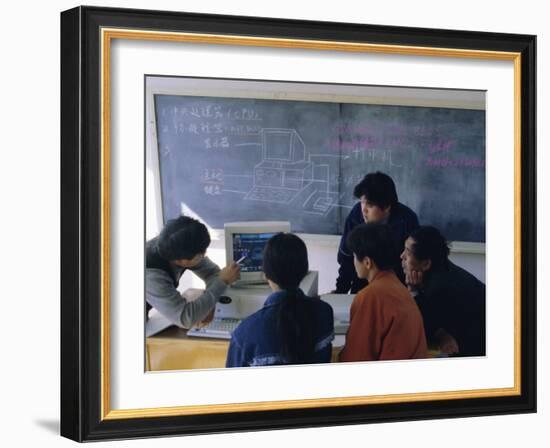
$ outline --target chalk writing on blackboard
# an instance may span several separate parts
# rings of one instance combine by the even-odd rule
[[[211,227],[223,229],[224,222],[248,220],[289,220],[294,231],[321,234],[338,234],[342,232],[345,219],[357,199],[353,197],[353,189],[366,173],[379,170],[388,173],[395,181],[400,201],[414,209],[422,223],[437,225],[450,240],[485,241],[485,111],[478,110],[267,99],[206,97],[179,95],[155,95],[155,112],[164,220],[190,209]]]

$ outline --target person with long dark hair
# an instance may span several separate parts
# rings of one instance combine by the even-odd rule
[[[332,351],[332,341],[334,337],[334,321],[332,307],[317,297],[307,297],[298,286],[309,270],[307,250],[303,241],[295,235],[287,233],[280,233],[273,236],[268,242],[264,251],[263,268],[267,280],[273,292],[267,299],[262,308],[242,321],[232,335],[226,362],[226,367],[234,367],[317,363],[330,362]]]

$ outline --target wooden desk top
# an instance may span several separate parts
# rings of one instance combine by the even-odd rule
[[[187,370],[192,369],[217,369],[224,368],[230,340],[191,337],[187,336],[187,331],[176,327],[171,327],[156,335],[146,338],[147,371]],[[344,341],[342,337],[338,337],[337,341],[333,342],[331,362],[338,362],[338,354],[342,347]],[[435,350],[429,350],[428,357],[436,357],[439,352]]]
[[[224,368],[230,340],[191,337],[187,336],[187,331],[176,327],[170,327],[159,334],[146,338],[147,371],[181,370],[192,369]],[[332,357],[332,362],[337,361],[337,356],[342,346],[333,346]]]

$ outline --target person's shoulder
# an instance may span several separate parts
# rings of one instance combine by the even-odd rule
[[[356,293],[352,303],[356,306],[362,305],[368,302],[372,297],[377,295],[377,288],[374,283],[370,283]]]
[[[417,220],[417,214],[409,207],[402,203],[398,202],[395,207],[396,216],[397,215],[406,219],[411,220]]]
[[[474,275],[463,268],[455,264],[448,260],[449,269],[448,270],[448,276],[462,282],[467,283],[474,287],[484,288],[485,286],[483,282],[482,282],[476,277]]]
[[[264,335],[266,327],[268,327],[267,323],[272,321],[273,316],[270,314],[274,311],[268,309],[272,307],[265,307],[258,310],[242,320],[232,334],[232,338],[239,346],[244,347],[252,345],[262,344],[266,341]]]
[[[444,267],[445,266],[440,266],[431,268],[426,275],[425,282],[425,291],[429,292],[443,289],[447,287],[451,282],[452,277],[454,276],[453,270],[450,266]]]
[[[373,282],[368,284],[367,286],[359,291],[354,298],[351,307],[355,315],[370,316],[374,316],[378,314],[379,310],[386,309],[388,306],[388,300],[385,300],[384,289],[377,285]]]
[[[146,247],[149,247],[156,246],[158,241],[158,236],[146,241]]]
[[[357,202],[351,209],[346,219],[350,223],[355,225],[356,224],[364,222],[360,202]]]
[[[156,268],[146,268],[145,271],[146,280],[148,281],[153,280],[157,280],[161,281],[165,280],[172,281],[168,273],[162,269]]]
[[[241,336],[246,333],[253,331],[258,327],[262,327],[267,319],[269,319],[274,311],[272,306],[271,308],[270,306],[266,307],[264,306],[247,317],[242,320],[234,332],[237,336]]]
[[[304,299],[312,304],[320,313],[327,314],[333,314],[333,310],[331,305],[323,300],[322,299],[321,297],[317,296],[318,297],[305,296]]]
[[[376,286],[377,290],[383,292],[391,290],[393,294],[397,295],[410,294],[406,286],[402,282],[394,270],[386,270],[381,272],[380,276],[377,282],[372,283]]]
[[[392,271],[388,270],[389,271],[381,271],[374,280],[369,283],[366,287],[359,291],[357,295],[374,301],[383,300],[388,296],[396,295],[402,292],[402,290],[408,292],[407,288],[401,283],[396,274]]]
[[[254,325],[254,320],[252,314],[241,321],[237,327],[233,331],[231,335],[232,340],[236,341],[238,344],[242,344],[246,337],[245,337],[250,331],[250,330]]]
[[[145,268],[145,289],[148,294],[158,295],[159,294],[173,294],[176,288],[172,279],[168,274],[168,273],[161,269],[151,268]]]
[[[475,277],[460,267],[448,260],[447,265],[431,269],[427,278],[423,292],[429,295],[433,295],[449,297],[460,296],[463,292],[465,286],[479,282]]]

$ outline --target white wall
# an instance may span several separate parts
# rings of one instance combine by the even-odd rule
[[[3,308],[4,314],[0,328],[3,349],[0,387],[2,431],[0,437],[3,446],[76,446],[71,442],[58,437],[59,393],[59,110],[59,11],[75,6],[77,2],[59,0],[50,2],[9,2],[3,5],[1,34],[2,50],[2,107],[0,111],[2,127],[2,173],[0,177],[2,212],[0,223],[3,237],[2,278]],[[550,30],[543,2],[528,0],[520,2],[503,1],[496,3],[467,0],[456,2],[397,0],[393,2],[358,2],[343,0],[336,2],[299,2],[292,0],[269,2],[246,0],[157,1],[89,0],[90,5],[115,6],[320,20],[349,21],[378,24],[538,34],[538,105],[540,126],[538,130],[539,258],[539,320],[539,414],[533,415],[492,416],[479,418],[457,419],[219,435],[109,443],[97,443],[97,447],[139,446],[174,447],[189,444],[202,447],[307,446],[323,447],[356,446],[442,447],[493,446],[503,447],[546,446],[549,440],[550,398],[548,383],[548,361],[549,331],[542,323],[550,322],[550,314],[544,300],[550,296],[549,281],[550,269],[542,256],[550,250],[549,223],[550,204],[547,197],[550,180],[545,174],[550,166],[547,135],[544,124],[550,121],[547,81],[549,60],[548,41]]]

